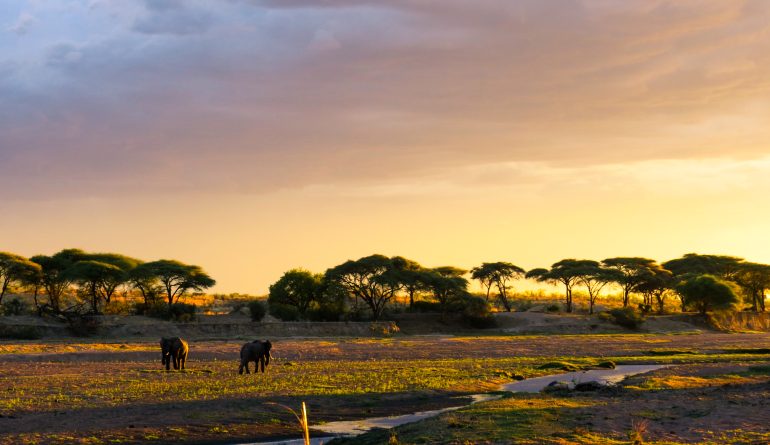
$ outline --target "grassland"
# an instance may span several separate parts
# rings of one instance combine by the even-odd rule
[[[625,443],[632,419],[647,420],[651,436],[672,440],[660,430],[655,412],[692,421],[691,411],[666,412],[654,406],[669,397],[686,399],[677,403],[688,407],[705,396],[698,391],[731,392],[769,390],[767,373],[760,368],[770,360],[770,337],[766,334],[638,335],[443,337],[404,337],[384,339],[276,339],[274,348],[277,358],[266,374],[238,376],[236,358],[240,341],[193,341],[187,372],[162,372],[156,342],[24,341],[0,343],[0,444],[67,443],[226,443],[292,435],[297,431],[293,416],[271,402],[297,407],[302,400],[308,402],[312,423],[404,413],[464,404],[458,397],[491,391],[517,374],[528,377],[555,372],[540,367],[546,363],[560,361],[587,368],[607,359],[620,363],[670,363],[683,364],[630,382],[618,394],[544,396],[520,395],[480,405],[395,431],[402,443],[539,443],[587,443],[599,436],[608,443]],[[707,432],[680,431],[679,436],[695,441],[739,429],[743,438],[768,431],[745,421]],[[755,400],[747,393],[725,407],[739,414]],[[382,443],[382,434],[358,439],[361,443]],[[703,407],[701,412],[714,412],[715,408]]]

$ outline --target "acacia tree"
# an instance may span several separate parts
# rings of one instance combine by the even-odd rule
[[[79,260],[75,262],[66,270],[66,274],[72,282],[80,285],[82,293],[89,299],[92,313],[99,313],[100,302],[109,303],[119,287],[129,281],[129,272],[135,268],[142,261],[122,255],[113,253],[84,253],[78,256]]]
[[[482,284],[487,284],[487,301],[489,297],[489,288],[493,285],[498,289],[498,298],[506,311],[510,312],[512,308],[508,295],[510,288],[509,283],[514,280],[523,277],[527,271],[509,262],[495,262],[493,263],[484,263],[480,266],[472,270],[472,277],[482,282]]]
[[[705,255],[690,253],[678,259],[671,260],[662,264],[664,268],[671,271],[676,278],[686,279],[694,276],[707,275],[715,276],[724,280],[732,280],[733,276],[740,270],[740,267],[744,260],[738,257],[719,255]]]
[[[573,287],[579,282],[582,271],[582,265],[585,260],[565,259],[553,264],[550,269],[540,268],[530,270],[526,275],[527,278],[535,279],[536,281],[556,284],[561,282],[565,287],[565,295],[566,311],[570,314],[573,310],[573,294],[572,296]]]
[[[40,285],[46,292],[48,299],[48,304],[54,312],[61,312],[62,297],[71,284],[71,278],[66,270],[86,255],[82,250],[76,249],[65,249],[51,256],[39,255],[31,257],[30,260],[41,266]]]
[[[674,284],[673,274],[669,271],[661,267],[656,269],[652,269],[644,276],[644,280],[635,287],[636,291],[640,292],[644,296],[645,304],[652,306],[654,299],[657,304],[659,314],[664,314],[665,298],[670,292]],[[682,310],[685,310],[683,305]]]
[[[586,289],[589,297],[589,314],[594,314],[594,306],[597,299],[603,288],[608,284],[612,282],[616,282],[619,278],[620,272],[615,269],[602,268],[598,262],[590,260],[580,260],[575,266],[579,283],[583,285]]]
[[[426,274],[425,278],[426,282],[434,297],[441,307],[442,314],[446,313],[452,300],[467,293],[468,281],[462,276],[468,272],[462,269],[451,266],[444,266],[432,269]]]
[[[91,306],[91,312],[95,314],[99,314],[99,305],[101,301],[108,302],[111,295],[115,289],[114,283],[125,281],[125,272],[118,267],[107,263],[91,260],[83,260],[75,263],[66,270],[67,277],[73,282],[78,284],[82,287],[83,293],[89,297]]]
[[[606,268],[616,271],[613,281],[619,285],[623,292],[623,306],[628,307],[630,300],[630,294],[638,291],[638,287],[650,276],[653,275],[663,268],[654,260],[640,257],[616,257],[606,259],[602,261],[602,265]]]
[[[29,260],[19,255],[7,252],[0,252],[0,303],[2,303],[3,298],[10,285],[15,282],[22,283],[29,275],[35,275],[41,271],[40,265]]]
[[[491,288],[494,284],[494,263],[482,263],[482,265],[475,267],[471,269],[471,278],[479,281],[482,286],[486,288],[486,300],[488,303],[491,290]]]
[[[101,284],[103,292],[104,299],[106,303],[110,303],[112,297],[120,286],[129,282],[130,272],[143,262],[140,260],[123,255],[114,253],[96,253],[87,255],[85,259],[99,262],[113,266],[119,269],[123,273],[117,274],[106,274]]]
[[[403,257],[397,256],[391,259],[399,277],[403,290],[407,293],[409,300],[409,307],[413,307],[415,296],[417,293],[428,289],[427,281],[429,278],[429,271],[425,268],[415,261]]]
[[[746,296],[752,306],[752,310],[756,312],[765,311],[765,295],[768,288],[770,288],[770,265],[746,262],[739,265],[738,270],[733,277],[735,282],[743,289]]]
[[[676,286],[676,290],[683,298],[686,305],[694,308],[704,316],[709,310],[718,309],[727,309],[732,307],[740,301],[732,285],[728,282],[712,275],[701,275],[699,276],[691,277],[680,283]]]
[[[293,269],[284,273],[281,278],[269,287],[269,291],[268,304],[272,306],[277,305],[286,305],[295,307],[300,315],[304,317],[312,302],[319,300],[323,288],[322,283],[323,275],[319,274],[315,274],[303,269]]]
[[[145,306],[156,304],[161,294],[164,290],[157,276],[151,268],[137,266],[128,272],[127,283],[134,289],[138,290],[142,296]]]
[[[398,291],[402,289],[403,285],[400,279],[397,267],[393,260],[383,255],[376,254],[355,260],[349,260],[342,264],[327,270],[325,276],[330,283],[335,283],[343,288],[356,299],[360,299],[371,309],[373,320],[379,320],[388,302],[393,299]]]
[[[151,262],[144,263],[136,267],[137,270],[136,275],[145,277],[152,276],[156,277],[165,293],[169,308],[190,290],[195,291],[201,291],[215,285],[216,281],[206,274],[200,266],[194,265],[190,265],[174,260],[159,260]]]

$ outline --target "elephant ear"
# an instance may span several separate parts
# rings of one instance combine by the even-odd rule
[[[270,351],[272,347],[272,343],[268,340],[267,339],[264,343],[266,351]]]

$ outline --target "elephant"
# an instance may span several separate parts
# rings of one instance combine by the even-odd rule
[[[249,365],[251,361],[255,362],[255,373],[259,372],[260,368],[264,374],[266,366],[270,363],[272,343],[268,340],[263,341],[259,340],[255,340],[254,342],[244,344],[241,349],[240,354],[240,359],[239,374],[243,374],[245,368],[246,374],[250,374]]]
[[[160,343],[162,354],[162,364],[165,365],[166,370],[170,370],[171,361],[173,360],[173,365],[175,370],[185,370],[186,359],[189,351],[188,343],[179,337],[164,338],[166,337],[160,339]]]

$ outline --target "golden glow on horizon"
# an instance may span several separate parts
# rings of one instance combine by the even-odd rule
[[[665,261],[689,252],[733,254],[755,261],[770,262],[770,240],[767,236],[770,208],[764,205],[770,179],[770,158],[752,160],[687,163],[667,161],[579,168],[521,167],[532,177],[517,183],[504,174],[512,165],[467,167],[447,177],[373,187],[314,188],[263,195],[237,195],[126,199],[118,201],[70,200],[53,222],[45,217],[62,208],[59,202],[16,204],[18,210],[0,220],[0,233],[14,233],[14,238],[3,243],[5,249],[27,255],[52,252],[64,247],[78,247],[93,251],[116,251],[148,260],[170,257],[202,265],[219,283],[215,291],[261,293],[286,270],[297,266],[320,272],[347,259],[377,253],[408,256],[428,266],[451,265],[469,268],[484,261],[508,260],[525,268],[545,266],[565,257],[601,259],[612,256],[639,255]],[[183,208],[197,206],[208,211],[188,216],[165,212],[170,206]],[[490,178],[478,180],[485,168],[498,177],[500,184]],[[89,214],[88,225],[81,218]]]

